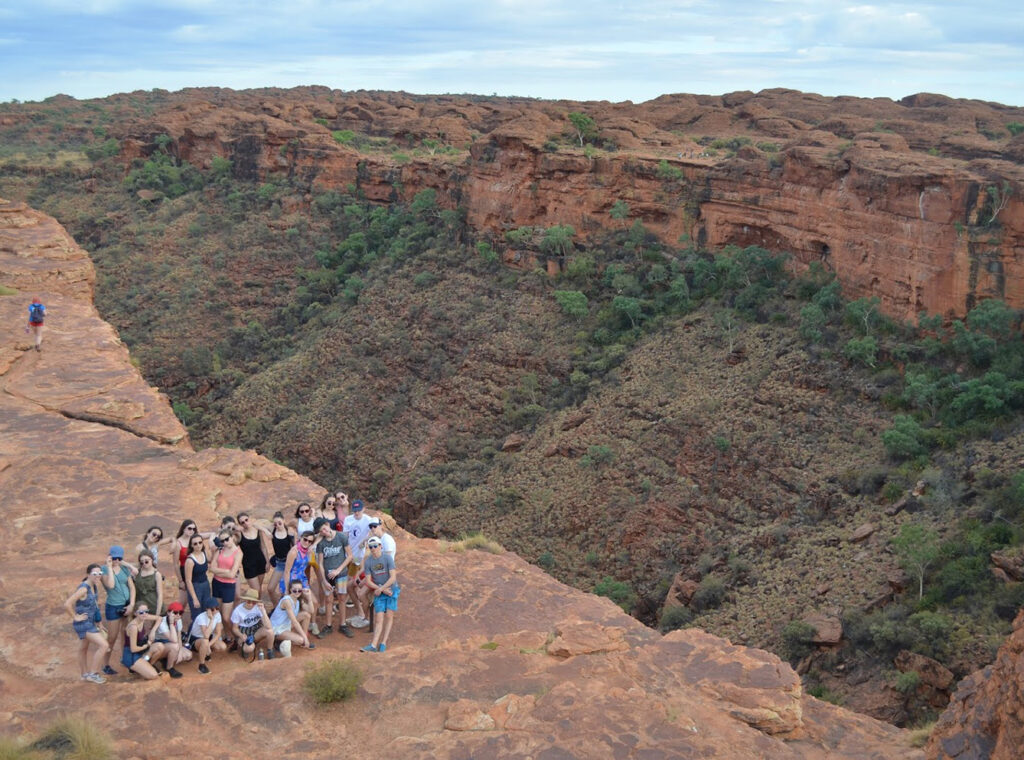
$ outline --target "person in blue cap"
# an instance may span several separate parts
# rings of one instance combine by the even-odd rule
[[[116,675],[117,671],[111,666],[112,662],[120,658],[121,642],[126,620],[135,604],[135,588],[130,570],[124,563],[124,548],[116,545],[110,547],[106,563],[102,570],[101,580],[106,591],[104,617],[107,623],[107,640],[110,647],[108,662],[103,669],[105,675]]]

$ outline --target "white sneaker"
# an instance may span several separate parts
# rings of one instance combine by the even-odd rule
[[[291,650],[292,642],[289,640],[285,640],[280,642],[279,646],[279,650],[282,656],[287,658],[291,656]]]
[[[353,627],[358,628],[364,628],[369,626],[369,620],[364,617],[356,616],[348,619],[348,624]]]
[[[314,635],[319,634],[319,626],[314,622],[309,625],[309,632]]]

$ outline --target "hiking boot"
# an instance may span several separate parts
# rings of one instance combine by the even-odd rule
[[[328,634],[333,631],[332,625],[327,625],[322,628],[315,634],[317,638],[322,639]]]
[[[102,671],[104,675],[113,676],[118,675],[117,671],[115,671],[109,664],[104,666]],[[97,673],[92,675],[98,675]]]
[[[343,635],[349,638],[353,638],[355,634],[347,624],[341,624],[338,629],[338,633]]]

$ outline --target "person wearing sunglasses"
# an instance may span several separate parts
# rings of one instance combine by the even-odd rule
[[[239,527],[238,544],[242,554],[242,561],[241,565],[242,575],[248,587],[261,593],[265,574],[270,568],[268,557],[272,556],[271,538],[269,532],[256,524],[248,512],[240,512],[237,517],[237,523]]]
[[[346,534],[353,558],[348,570],[349,576],[348,589],[350,598],[354,605],[355,614],[346,621],[355,628],[364,628],[369,626],[369,621],[363,610],[362,602],[358,595],[358,588],[362,580],[357,578],[364,557],[371,519],[365,514],[363,501],[356,500],[351,503],[351,513],[344,519],[343,529]]]
[[[340,491],[334,494],[329,493],[325,495],[321,503],[320,512],[322,518],[327,520],[333,530],[338,531],[342,530],[343,521],[348,512],[349,505],[347,495]]]
[[[271,534],[272,553],[270,564],[273,569],[268,585],[271,598],[275,604],[283,594],[280,589],[281,582],[290,552],[296,542],[296,536],[288,526],[282,513],[278,511],[273,514]]]
[[[163,579],[161,573],[156,569],[154,559],[148,550],[138,553],[138,572],[133,579],[136,591],[135,596],[135,606],[143,604],[150,610],[157,612],[163,609]]]
[[[345,622],[345,602],[347,595],[348,567],[352,561],[352,556],[345,533],[335,530],[327,518],[321,517],[315,521],[314,526],[320,538],[316,545],[316,551],[319,579],[324,590],[325,603],[324,607],[325,625],[316,635],[320,638],[333,631],[334,601],[336,596],[340,612],[338,632],[352,639],[354,633]]]
[[[315,603],[309,589],[309,580],[307,572],[312,555],[312,548],[316,537],[311,529],[302,533],[298,543],[289,551],[282,579],[279,585],[279,592],[283,597],[293,581],[299,581],[302,585],[303,591],[302,595],[310,609],[315,609]]]
[[[116,675],[117,671],[112,666],[112,662],[116,656],[124,629],[127,617],[135,605],[135,587],[130,570],[124,563],[124,547],[114,545],[110,548],[105,566],[103,566],[101,579],[106,591],[104,617],[107,622],[108,643],[110,647],[109,660],[102,670],[105,675]]]
[[[169,536],[165,538],[163,530],[158,526],[153,526],[148,529],[135,549],[135,553],[149,552],[153,559],[154,566],[158,566],[159,558],[159,551],[162,546],[169,546],[174,543],[174,539]]]
[[[253,659],[261,646],[266,650],[267,659],[273,659],[274,633],[264,605],[259,599],[258,592],[247,588],[241,595],[241,604],[235,607],[230,620],[232,633],[240,643],[239,654],[244,659]]]
[[[193,533],[189,543],[190,552],[185,562],[184,576],[190,613],[193,620],[202,610],[202,602],[212,595],[208,576],[209,564],[205,548],[205,541],[202,536]]]
[[[400,591],[394,559],[384,554],[381,539],[372,535],[366,543],[368,554],[364,560],[363,568],[366,574],[365,583],[373,594],[374,630],[372,642],[360,650],[366,652],[385,652],[397,609],[397,602]]]
[[[105,683],[106,679],[99,672],[108,654],[110,649],[105,633],[99,626],[101,619],[98,603],[98,585],[103,574],[100,564],[93,563],[87,566],[87,573],[76,589],[66,600],[64,606],[71,616],[73,629],[81,642],[78,657],[82,680],[100,684]],[[92,656],[88,654],[93,647]]]
[[[297,644],[309,649],[315,648],[309,637],[309,627],[311,620],[311,615],[309,609],[302,609],[303,586],[298,580],[290,582],[288,594],[284,595],[278,603],[270,616],[270,623],[273,630],[275,642],[283,655],[287,657],[291,655],[291,644]]]
[[[303,502],[298,505],[295,512],[295,520],[294,525],[297,535],[301,536],[304,532],[313,530],[313,523],[315,518],[313,509],[309,503]]]
[[[168,650],[163,644],[151,640],[155,627],[161,620],[160,616],[152,614],[146,605],[137,605],[131,621],[126,625],[121,660],[123,667],[147,680],[152,680],[160,677],[155,664],[168,656]],[[173,667],[167,671],[173,677],[180,678],[182,674]]]
[[[178,602],[171,602],[168,606],[166,615],[162,617],[155,630],[154,640],[164,645],[168,651],[166,662],[170,674],[174,677],[176,665],[191,660],[192,652],[185,645],[182,620],[184,606]]]
[[[184,605],[188,598],[187,587],[185,581],[184,569],[186,561],[191,550],[190,545],[191,538],[198,534],[198,528],[194,520],[186,519],[180,525],[172,545],[176,546],[178,555],[179,589],[179,601]]]
[[[234,531],[228,529],[222,531],[215,541],[216,546],[210,566],[213,575],[212,586],[212,595],[222,601],[221,614],[225,619],[229,619],[235,602],[238,583],[238,576],[241,570],[242,554],[236,544]]]

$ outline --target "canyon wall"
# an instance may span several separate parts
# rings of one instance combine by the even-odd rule
[[[229,655],[214,656],[211,675],[199,675],[191,663],[180,680],[142,682],[123,673],[101,686],[79,680],[76,639],[63,605],[91,562],[102,562],[114,543],[132,549],[151,524],[171,535],[186,516],[211,530],[223,515],[246,510],[259,520],[324,493],[322,487],[252,452],[232,449],[193,450],[165,398],[141,378],[113,329],[99,318],[91,301],[92,268],[87,256],[55,221],[21,204],[0,201],[0,560],[0,734],[36,736],[48,723],[70,713],[113,735],[120,757],[216,755],[229,758],[328,753],[371,737],[383,754],[406,758],[483,757],[547,757],[886,758],[921,758],[901,730],[803,695],[798,675],[776,656],[690,629],[662,637],[625,614],[609,600],[568,588],[511,553],[456,550],[442,542],[414,538],[395,526],[402,587],[400,609],[387,653],[358,654],[366,638],[327,637],[314,652],[249,664]],[[365,673],[355,699],[323,709],[302,696],[303,666],[330,656],[353,658]],[[34,295],[48,305],[45,339],[38,353],[23,330],[27,304]],[[159,564],[168,574],[167,599],[177,594],[173,553],[164,549]]]
[[[638,105],[343,92],[310,88],[286,91],[182,91],[150,121],[123,125],[122,143],[126,160],[150,154],[157,134],[170,134],[178,157],[206,168],[215,156],[231,159],[237,177],[266,181],[283,176],[312,188],[354,189],[377,201],[409,200],[422,189],[435,189],[443,206],[463,208],[471,234],[501,242],[504,231],[522,226],[573,225],[578,241],[638,221],[668,244],[753,245],[790,252],[797,270],[816,262],[836,272],[848,297],[877,296],[890,316],[913,321],[920,311],[960,317],[982,298],[1001,298],[1015,308],[1024,307],[1024,134],[1011,135],[1005,125],[1024,122],[1024,109],[919,94],[901,101],[831,98],[779,90],[712,97],[672,95]],[[596,147],[581,148],[567,131],[566,115],[577,110],[592,116],[597,126]],[[565,261],[538,261],[537,252],[507,250],[507,263],[558,271]],[[379,141],[360,149],[338,142],[331,133],[346,130]],[[620,199],[630,206],[627,220],[612,220],[609,210]],[[400,152],[381,151],[381,141],[390,141]],[[716,138],[727,147],[710,148]]]

